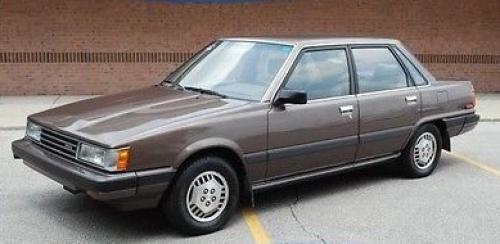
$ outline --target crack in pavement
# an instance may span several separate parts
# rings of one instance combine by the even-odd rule
[[[296,206],[299,200],[299,194],[297,189],[295,190],[296,196],[296,197],[295,201],[291,204],[289,206],[292,216],[302,230],[306,233],[312,236],[324,244],[327,244],[326,240],[320,236],[320,235],[309,230],[308,229],[299,219],[294,209],[294,206]]]

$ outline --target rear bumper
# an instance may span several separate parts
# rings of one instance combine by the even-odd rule
[[[450,137],[465,133],[475,128],[479,122],[480,116],[474,113],[470,113],[472,114],[468,114],[460,116],[449,118],[443,119],[446,125],[447,131]]]
[[[22,139],[12,142],[12,150],[15,158],[21,158],[26,165],[61,184],[68,190],[74,193],[83,192],[95,199],[104,201],[118,208],[126,210],[133,209],[155,207],[160,200],[163,193],[172,179],[175,173],[174,168],[165,168],[133,172],[113,173],[105,172],[61,157],[42,149],[37,145],[31,141],[26,139]]]

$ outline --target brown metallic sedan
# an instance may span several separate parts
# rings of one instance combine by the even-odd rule
[[[12,142],[14,158],[22,158],[26,165],[60,183],[71,193],[84,193],[122,209],[161,207],[174,228],[189,234],[202,234],[221,229],[237,207],[240,199],[252,202],[253,191],[394,160],[406,176],[423,177],[431,174],[439,162],[441,149],[450,150],[450,137],[469,131],[475,127],[479,119],[474,110],[475,100],[472,84],[466,81],[437,81],[397,40],[360,38],[227,38],[218,40],[203,49],[158,85],[114,95],[100,97],[63,106],[29,116],[25,138]]]

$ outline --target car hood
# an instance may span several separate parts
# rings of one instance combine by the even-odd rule
[[[116,146],[153,130],[159,130],[175,123],[182,122],[193,119],[198,119],[208,114],[213,114],[247,104],[249,102],[231,99],[221,99],[220,97],[177,90],[165,87],[152,86],[147,88],[107,96],[103,96],[66,105],[35,114],[30,116],[30,119],[44,126],[63,132],[70,133],[85,140],[111,147]]]

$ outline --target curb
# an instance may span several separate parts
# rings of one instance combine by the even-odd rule
[[[0,131],[10,131],[25,130],[26,126],[9,126],[5,127],[0,127]]]
[[[478,121],[481,122],[500,122],[500,118],[482,118]]]

